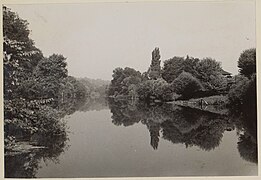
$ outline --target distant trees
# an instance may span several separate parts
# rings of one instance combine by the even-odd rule
[[[245,76],[249,78],[250,78],[252,74],[256,73],[256,49],[254,48],[250,49],[248,49],[243,51],[240,56],[238,62],[238,66],[240,74]]]

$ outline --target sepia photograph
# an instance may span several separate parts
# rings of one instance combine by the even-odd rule
[[[4,178],[96,178],[151,177],[213,177],[258,176],[258,126],[257,111],[256,0],[220,1],[149,1],[85,2],[49,3],[42,1],[35,3],[1,3],[2,7],[3,79],[3,158]]]

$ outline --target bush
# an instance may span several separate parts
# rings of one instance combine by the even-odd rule
[[[194,77],[189,73],[183,71],[172,83],[171,86],[173,91],[178,94],[182,95],[183,98],[189,98],[193,97],[194,94],[198,91],[202,89],[202,86],[198,79]]]
[[[167,101],[172,100],[173,93],[171,88],[169,84],[163,79],[159,78],[161,79],[153,80],[148,80],[140,84],[138,88],[137,89],[137,93],[140,100],[149,100],[153,98],[158,99],[163,101]]]
[[[237,76],[236,79],[236,83],[233,85],[232,85],[230,90],[228,94],[229,104],[230,106],[244,107],[250,108],[252,106],[254,109],[256,105],[256,76],[254,75],[249,79],[244,76]]]

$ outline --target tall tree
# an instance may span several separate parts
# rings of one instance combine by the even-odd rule
[[[157,79],[160,77],[161,77],[161,70],[160,61],[161,63],[160,58],[160,53],[159,48],[155,48],[152,52],[152,59],[151,64],[149,70],[149,78],[152,79],[156,80]]]
[[[245,76],[249,78],[250,78],[252,74],[256,73],[256,49],[254,48],[250,49],[248,49],[244,51],[241,54],[238,61],[238,66],[240,74]]]

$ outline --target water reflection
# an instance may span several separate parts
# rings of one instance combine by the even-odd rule
[[[150,136],[150,146],[156,151],[160,149],[159,142],[164,139],[174,144],[183,144],[184,148],[197,147],[204,151],[211,151],[217,148],[221,142],[225,131],[236,130],[238,135],[238,141],[237,145],[238,151],[242,159],[250,162],[257,163],[257,128],[256,111],[252,109],[252,111],[240,112],[235,113],[231,111],[227,115],[191,108],[178,106],[171,104],[149,105],[145,103],[125,100],[115,101],[112,98],[107,100],[103,99],[91,100],[84,101],[77,100],[60,103],[57,113],[60,119],[77,111],[84,112],[96,110],[97,111],[104,109],[110,108],[111,114],[111,121],[116,126],[129,127],[139,123],[145,126]],[[35,145],[41,148],[32,148],[21,153],[14,152],[6,153],[5,160],[5,177],[36,177],[38,169],[41,168],[39,164],[44,161],[47,165],[50,162],[59,163],[59,158],[68,148],[68,144],[69,140],[67,134],[68,132],[58,126],[55,131],[60,133],[42,134],[31,136],[28,145]]]
[[[233,118],[238,131],[239,136],[238,149],[241,157],[245,160],[251,162],[256,163],[258,162],[257,135],[257,115],[256,108],[247,108],[242,112],[238,112],[238,115],[231,114],[232,119]]]
[[[59,163],[59,156],[68,149],[68,145],[67,144],[69,140],[68,137],[68,128],[65,120],[61,120],[67,115],[71,115],[81,107],[86,101],[79,99],[68,98],[64,98],[63,101],[52,103],[55,104],[60,104],[57,106],[41,106],[28,109],[28,111],[32,111],[34,113],[29,118],[35,118],[35,124],[39,124],[36,126],[43,130],[38,132],[31,135],[25,135],[25,133],[22,133],[23,136],[19,135],[22,132],[12,130],[12,126],[6,126],[5,132],[10,131],[9,135],[10,134],[18,137],[15,146],[10,149],[5,149],[5,177],[28,177],[32,178],[35,177],[41,161],[47,162],[51,161],[55,163]]]
[[[99,111],[100,110],[108,108],[106,99],[102,98],[98,99],[86,99],[64,98],[63,101],[55,102],[56,106],[54,104],[51,108],[47,106],[42,109],[37,109],[36,113],[38,118],[45,119],[46,124],[44,125],[50,127],[48,131],[36,134],[32,136],[24,136],[18,143],[18,148],[11,150],[5,150],[5,178],[25,177],[32,178],[36,177],[37,172],[40,167],[39,165],[41,161],[44,161],[47,166],[50,161],[54,163],[59,164],[59,156],[63,153],[69,148],[68,143],[69,140],[68,135],[69,127],[66,126],[66,121],[61,120],[57,121],[58,123],[54,122],[58,119],[63,119],[66,115],[70,115],[77,111],[83,111],[83,112],[95,110]],[[9,126],[9,131],[16,133],[15,135],[20,132],[12,131]]]
[[[175,144],[184,144],[185,148],[195,146],[205,151],[209,151],[213,150],[219,146],[225,131],[230,131],[236,128],[239,136],[238,141],[238,150],[242,158],[248,161],[257,163],[257,141],[256,134],[257,130],[256,123],[256,111],[248,112],[235,113],[232,111],[226,115],[223,113],[215,113],[187,107],[183,107],[171,104],[164,104],[151,106],[145,103],[133,102],[125,100],[126,101],[115,101],[109,99],[109,105],[112,115],[112,123],[118,126],[122,125],[125,126],[129,126],[140,122],[146,126],[150,134],[151,139],[149,144],[157,151],[160,138],[167,140]]]
[[[9,153],[5,156],[5,177],[10,178],[20,177],[21,178],[35,178],[37,173],[38,169],[41,168],[39,165],[41,161],[43,161],[47,164],[49,160],[55,163],[59,163],[59,156],[64,152],[65,152],[68,147],[67,144],[67,140],[68,140],[66,136],[51,136],[53,137],[42,138],[38,138],[37,141],[37,145],[45,148],[41,148],[31,149],[27,151],[16,153],[15,152]]]

